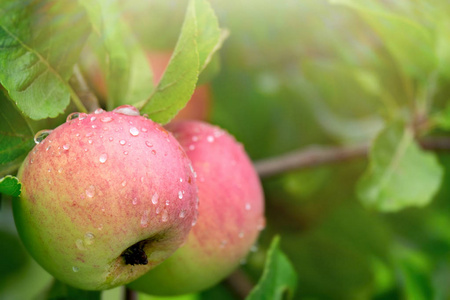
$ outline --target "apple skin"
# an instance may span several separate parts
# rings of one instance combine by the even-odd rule
[[[235,270],[254,244],[265,223],[264,212],[264,197],[259,178],[251,162],[243,148],[233,137],[220,128],[198,121],[181,121],[167,126],[184,148],[192,163],[197,176],[197,182],[199,197],[199,213],[197,222],[189,234],[187,242],[168,259],[158,266],[128,285],[132,289],[154,295],[173,295],[191,293],[206,289],[216,284]]]
[[[77,288],[89,290],[102,290],[125,284],[135,279],[169,257],[185,240],[197,215],[198,197],[192,166],[184,151],[172,135],[158,124],[142,116],[134,108],[125,106],[110,112],[99,110],[94,114],[81,114],[56,128],[29,153],[18,173],[22,186],[21,196],[13,202],[13,211],[16,225],[23,242],[35,260],[57,279]],[[140,260],[144,251],[149,263],[132,261],[133,265],[125,263],[124,252],[128,248],[128,258]],[[135,254],[130,256],[130,248],[133,244]]]

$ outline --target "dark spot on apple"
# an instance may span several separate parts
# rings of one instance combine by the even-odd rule
[[[130,265],[144,265],[148,264],[148,259],[146,254],[144,250],[144,247],[147,241],[148,240],[143,240],[131,246],[124,251],[121,255],[124,258],[125,264]]]

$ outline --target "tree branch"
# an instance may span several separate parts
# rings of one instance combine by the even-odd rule
[[[261,178],[269,177],[289,171],[313,167],[329,163],[334,163],[367,156],[369,149],[369,144],[362,144],[360,145],[342,147],[327,147],[313,146],[295,151],[275,157],[256,161],[254,164],[257,171]],[[426,150],[437,151],[450,151],[450,137],[429,137],[419,140],[419,144]]]

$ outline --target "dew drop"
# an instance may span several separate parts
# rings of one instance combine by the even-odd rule
[[[84,237],[84,244],[87,245],[92,245],[94,242],[95,237],[93,233],[89,232],[87,232]]]
[[[132,200],[132,204],[135,205],[137,205],[138,201],[137,197],[134,197]]]
[[[79,120],[83,120],[87,118],[87,114],[85,113],[80,113],[78,117]]]
[[[79,239],[77,239],[75,243],[77,247],[79,250],[83,250],[83,251],[87,249],[85,248],[83,240]]]
[[[195,146],[193,144],[189,146],[188,149],[192,151],[195,150]]]
[[[120,184],[124,187],[125,187],[127,183],[128,182],[124,181]]]
[[[158,193],[155,192],[152,197],[151,201],[155,206],[158,202],[159,197]]]
[[[99,160],[101,164],[102,162],[102,164],[106,162],[108,157],[106,153],[104,153],[100,155]]]
[[[187,211],[183,210],[179,213],[179,218],[184,218],[186,214],[186,212]]]
[[[73,272],[78,272],[79,270],[79,268],[75,266],[72,267]]]
[[[98,118],[94,116],[90,118],[91,123],[92,122],[96,120]]]
[[[145,178],[143,177],[140,178],[141,183],[144,183]]]
[[[245,209],[248,211],[251,210],[251,204],[250,203],[246,203],[245,205]]]
[[[143,132],[147,132],[148,131],[147,128],[145,128],[145,127],[140,130]]]
[[[123,105],[114,109],[113,112],[120,114],[131,116],[139,116],[140,114],[139,110],[135,107],[130,105]]]
[[[40,130],[42,131],[38,131],[34,137],[34,141],[37,145],[38,144],[42,143],[47,136],[53,131],[51,130]]]
[[[95,114],[100,114],[106,111],[102,110],[104,109],[99,108],[95,110],[94,113]]]
[[[238,236],[239,238],[243,238],[244,236],[244,232],[242,231],[240,232],[239,232]]]
[[[178,198],[181,199],[183,198],[183,194],[182,191],[179,191],[178,194]]]
[[[84,136],[89,137],[93,136],[93,132],[87,132],[89,133],[85,133],[87,134]]]
[[[94,185],[90,185],[85,191],[87,197],[91,198],[95,196],[95,187]]]
[[[66,144],[65,145],[64,144],[62,148],[67,151],[68,150],[70,149],[70,145]]]
[[[97,125],[93,125],[91,126],[93,129],[97,128]]]
[[[101,122],[106,123],[110,122],[114,119],[112,117],[108,116],[103,116],[105,117],[101,117],[100,120]]]
[[[58,173],[62,173],[63,169],[64,168],[59,168],[58,171]]]
[[[125,140],[121,140],[118,142],[122,145],[125,145],[126,143],[126,141]]]
[[[51,147],[51,145],[49,145],[46,149],[47,152]]]
[[[74,113],[69,114],[66,119],[66,122],[68,122],[75,119],[79,117],[80,113],[78,112],[72,112]]]
[[[131,127],[129,131],[132,136],[138,136],[139,134],[139,130],[135,127]]]
[[[161,207],[157,207],[156,210],[156,214],[159,214],[161,209],[159,208]]]
[[[193,136],[192,139],[193,142],[195,142],[199,140],[198,136]]]
[[[183,182],[183,178],[178,179],[181,181],[179,182]]]
[[[170,201],[168,200],[165,201],[166,206],[169,206],[170,205]]]
[[[92,140],[88,140],[88,143],[91,144],[92,144],[93,141]]]
[[[124,155],[128,155],[128,151],[124,151],[123,153]]]
[[[256,244],[252,246],[250,250],[252,252],[257,252],[259,248],[258,245],[257,246]]]
[[[109,141],[113,141],[113,137],[109,137]]]
[[[153,144],[148,141],[145,142],[146,146],[151,147],[153,147]]]
[[[168,214],[167,210],[163,210],[161,216],[162,223],[163,222],[167,222],[168,220]]]
[[[156,151],[154,150],[153,150],[150,152],[154,155],[156,155]]]
[[[141,220],[140,222],[142,227],[146,228],[148,226],[149,216],[149,210],[145,210],[143,216],[142,214]]]
[[[207,141],[210,143],[214,142],[214,137],[212,136],[207,136]]]

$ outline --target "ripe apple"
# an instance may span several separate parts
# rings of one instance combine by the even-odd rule
[[[191,160],[196,173],[199,199],[199,213],[197,222],[189,234],[186,244],[180,248],[167,260],[135,281],[129,284],[130,288],[153,295],[170,295],[190,293],[202,290],[214,285],[223,279],[236,269],[240,262],[245,257],[256,240],[260,231],[264,226],[264,198],[258,175],[242,146],[230,135],[220,128],[198,121],[181,121],[167,126],[183,147]]]
[[[56,278],[74,287],[90,290],[103,290],[130,282],[166,259],[184,242],[197,214],[197,189],[191,163],[182,147],[170,133],[158,124],[140,115],[134,107],[122,106],[111,112],[99,110],[91,114],[76,113],[69,116],[67,122],[56,128],[44,139],[41,133],[37,138],[38,143],[25,160],[18,173],[22,186],[21,196],[13,204],[15,222],[24,244],[35,260]]]

